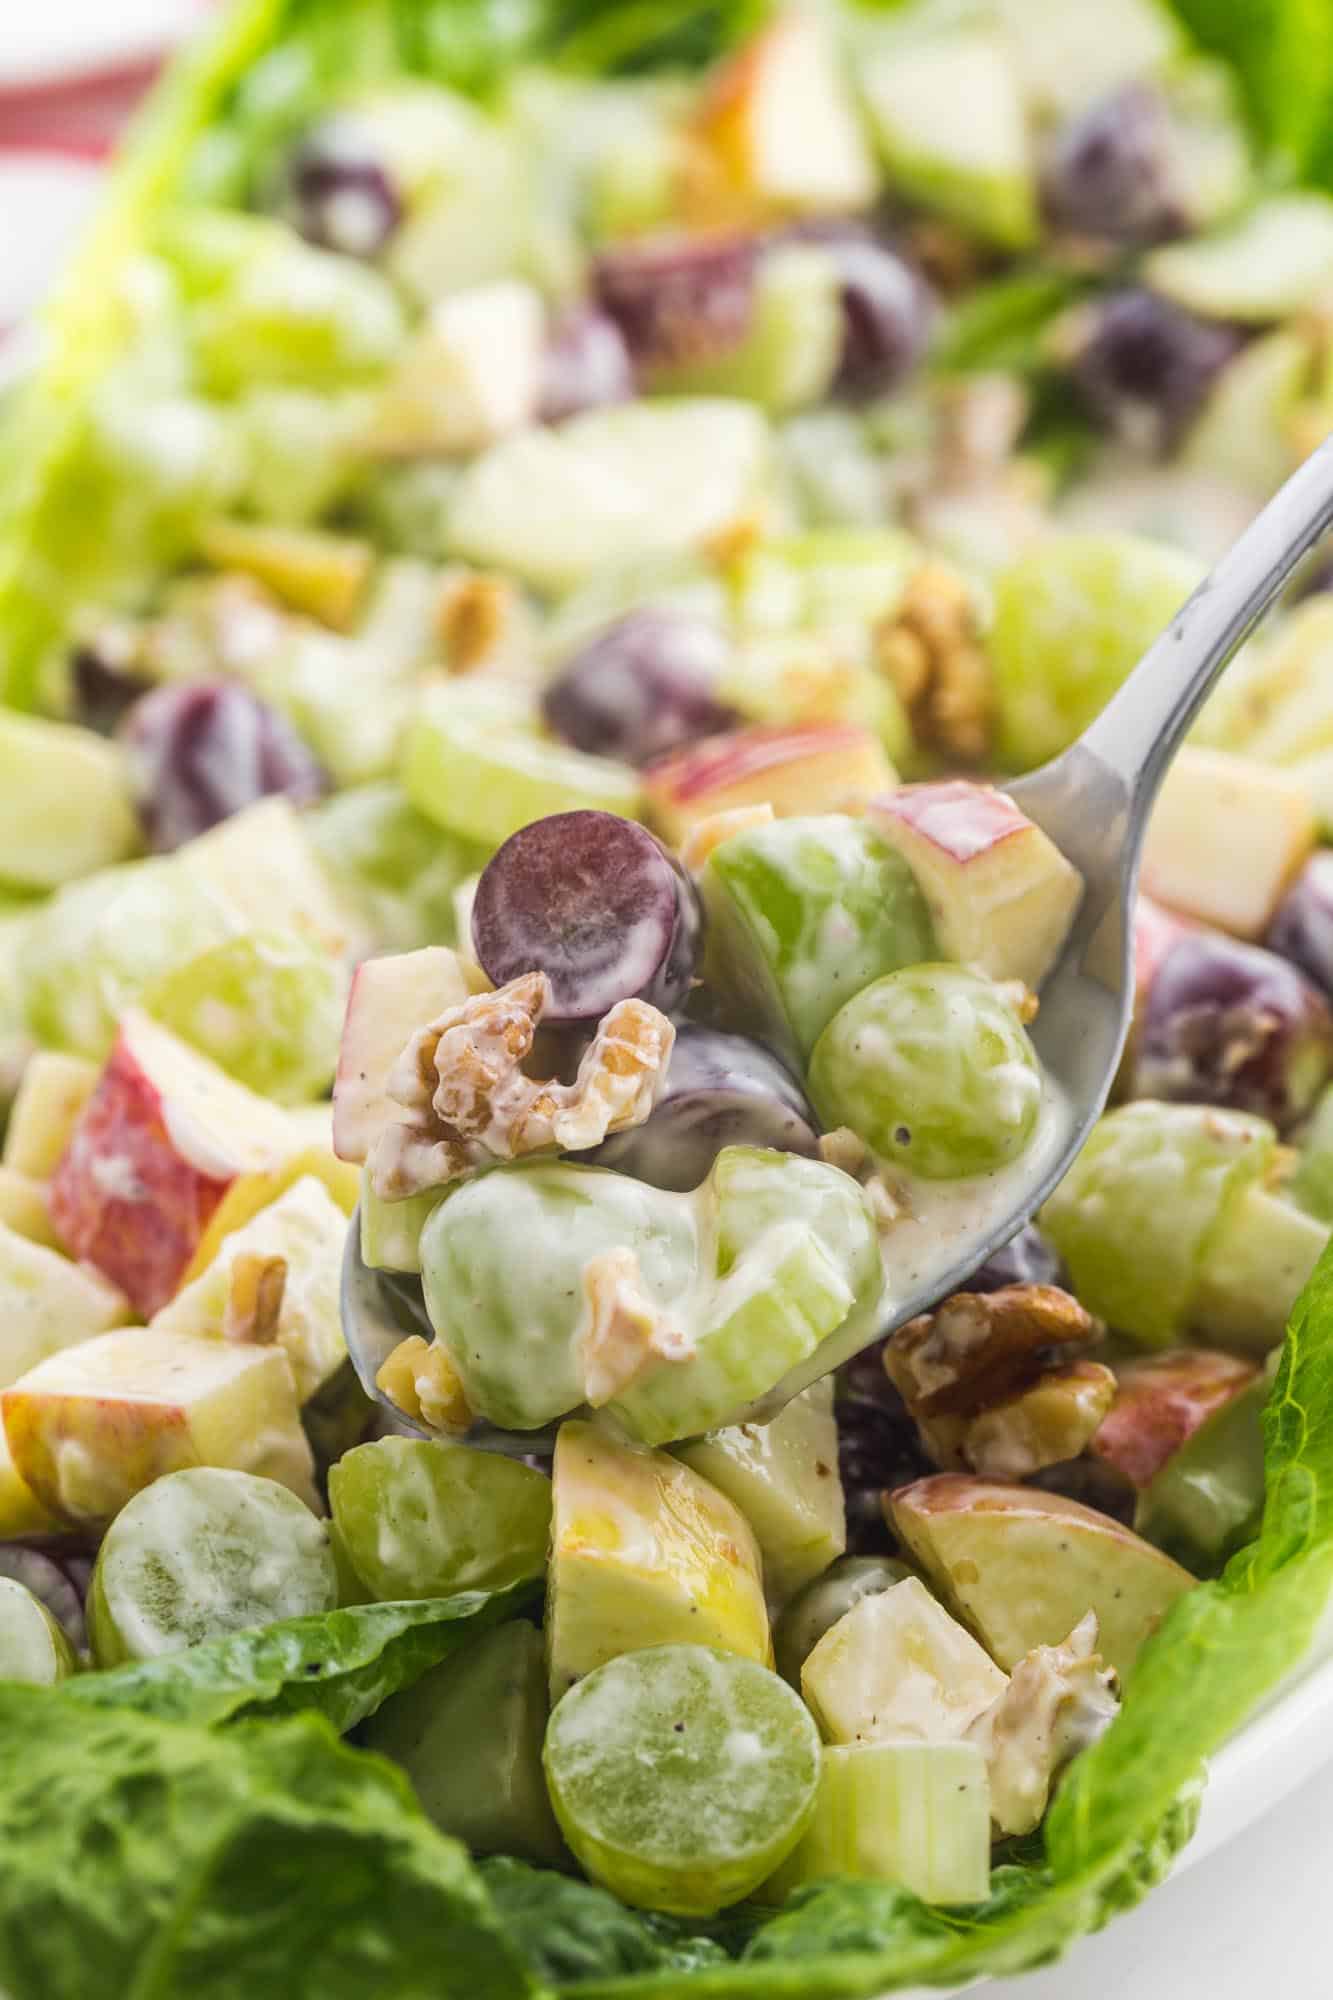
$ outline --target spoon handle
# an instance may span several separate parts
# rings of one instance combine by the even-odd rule
[[[1333,441],[1330,437],[1300,466],[1198,587],[1083,736],[1082,745],[1117,773],[1133,796],[1136,818],[1145,813],[1171,760],[1223,667],[1275,598],[1297,564],[1333,522]]]

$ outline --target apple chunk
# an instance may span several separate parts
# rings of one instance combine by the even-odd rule
[[[1233,753],[1188,746],[1180,751],[1167,773],[1149,824],[1143,856],[1143,889],[1180,913],[1249,940],[1263,936],[1283,895],[1314,849],[1318,827],[1306,784],[1298,777]]]
[[[1091,1441],[1090,1451],[1139,1490],[1147,1487],[1170,1457],[1217,1411],[1247,1388],[1259,1372],[1253,1364],[1230,1354],[1199,1349],[1185,1349],[1144,1357],[1120,1371],[1115,1402]]]
[[[121,1292],[92,1269],[80,1266],[5,1224],[0,1223],[0,1385],[12,1382],[50,1354],[108,1330],[126,1320],[128,1307]]]
[[[654,761],[643,773],[649,818],[667,841],[678,846],[697,824],[719,813],[766,804],[780,817],[859,809],[870,798],[892,787],[897,779],[876,735],[851,723],[793,727],[758,725],[704,739]]]
[[[937,1743],[963,1737],[972,1723],[1004,1693],[1008,1680],[977,1641],[936,1600],[917,1577],[909,1577],[884,1592],[863,1597],[817,1643],[802,1667],[801,1690],[828,1743],[918,1740]]]
[[[385,1125],[403,1116],[386,1092],[389,1075],[413,1034],[447,1009],[460,1005],[487,984],[483,976],[457,953],[445,947],[428,947],[417,951],[368,959],[357,968],[350,991],[333,1094],[333,1146],[339,1160],[362,1163]]]
[[[1052,968],[1065,942],[1082,894],[1082,879],[1041,829],[1026,817],[1006,794],[991,787],[959,779],[905,786],[870,805],[868,817],[883,839],[898,850],[913,871],[934,920],[939,947],[948,958],[979,969],[997,979],[1018,979],[1035,991]]]
[[[1090,1609],[1097,1614],[1101,1657],[1123,1678],[1173,1603],[1195,1583],[1188,1572],[1112,1518],[1059,1495],[959,1474],[939,1474],[919,1480],[885,1497],[886,1512],[896,1533],[932,1584],[976,1634],[998,1665],[1011,1672],[1035,1646],[1061,1644]]]
[[[237,1175],[272,1167],[296,1149],[297,1142],[288,1118],[136,1009],[124,1015],[116,1044],[56,1168],[50,1191],[51,1217],[65,1246],[121,1287],[139,1313],[148,1318],[172,1296],[214,1210]]]
[[[3,1158],[5,1166],[38,1181],[49,1179],[65,1149],[78,1118],[96,1086],[99,1074],[98,1065],[79,1056],[52,1050],[39,1050],[31,1056],[24,1069],[5,1132]]]
[[[701,104],[694,130],[716,159],[724,177],[738,195],[760,210],[785,213],[813,210],[858,210],[872,202],[876,188],[874,167],[848,84],[840,72],[837,50],[828,24],[804,8],[791,8],[749,40],[718,70]]]
[[[694,1470],[661,1452],[627,1447],[591,1423],[565,1422],[558,1433],[553,1466],[553,1522],[545,1625],[552,1698],[557,1700],[575,1680],[623,1653],[662,1644],[693,1642],[768,1663],[771,1653],[759,1550],[750,1527],[734,1503]]]
[[[139,1491],[162,1475],[198,1464],[241,1470],[280,1481],[319,1511],[311,1450],[301,1427],[290,1365],[281,1349],[204,1339],[150,1327],[118,1329],[51,1356],[2,1392],[0,1410],[15,1471],[43,1506],[67,1520],[103,1526]]]

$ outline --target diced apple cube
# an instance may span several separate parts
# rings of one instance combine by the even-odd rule
[[[103,1526],[139,1491],[162,1475],[197,1464],[240,1470],[280,1481],[320,1512],[313,1482],[313,1460],[300,1420],[290,1365],[281,1349],[195,1338],[159,1328],[121,1328],[49,1357],[0,1394],[0,1412],[16,1470],[42,1504],[63,1518]]]
[[[0,1421],[0,1540],[20,1539],[58,1534],[64,1530],[65,1524],[43,1507],[14,1467],[3,1425]]]
[[[874,199],[876,179],[867,141],[827,22],[805,8],[787,10],[739,49],[716,74],[703,100],[694,128],[718,161],[726,181],[752,207],[779,213],[862,209]]]
[[[1298,776],[1232,753],[1188,746],[1180,751],[1167,773],[1152,814],[1144,850],[1142,877],[1144,890],[1174,910],[1247,939],[1262,937],[1285,891],[1314,849],[1318,829],[1308,789]]]
[[[290,1360],[299,1400],[305,1404],[337,1371],[347,1356],[339,1309],[340,1270],[348,1218],[316,1177],[307,1174],[221,1241],[210,1264],[153,1317],[153,1328],[198,1337],[276,1343]]]
[[[360,1176],[356,1168],[336,1160],[326,1139],[323,1144],[300,1145],[279,1167],[243,1175],[233,1181],[209,1221],[181,1280],[182,1287],[192,1282],[214,1260],[224,1240],[273,1203],[297,1182],[311,1175],[321,1183],[345,1217],[351,1218],[359,1196]],[[329,1121],[330,1105],[312,1107],[323,1112],[326,1129]]]
[[[8,708],[0,712],[0,838],[5,856],[4,877],[32,889],[51,889],[127,858],[140,846],[140,829],[131,794],[126,761],[120,746],[86,729],[27,716]]]
[[[415,952],[368,959],[357,968],[350,991],[333,1094],[333,1139],[335,1152],[342,1161],[363,1162],[383,1127],[404,1115],[387,1094],[387,1079],[413,1034],[447,1009],[461,1004],[486,984],[469,962],[447,947],[427,947]]]
[[[1254,1364],[1231,1354],[1200,1349],[1181,1349],[1144,1357],[1120,1370],[1115,1402],[1088,1447],[1095,1456],[1116,1470],[1137,1490],[1147,1487],[1170,1458],[1216,1412],[1248,1388],[1258,1375]]]
[[[1008,1679],[974,1638],[944,1609],[917,1578],[911,1576],[881,1594],[862,1598],[818,1642],[802,1668],[802,1692],[828,1743],[916,1740],[934,1742],[957,1739],[1004,1691]]]
[[[468,452],[480,449],[534,421],[540,396],[545,342],[545,310],[535,287],[518,279],[505,279],[438,299],[384,389],[371,431],[371,448],[386,455]]]
[[[0,1222],[18,1234],[36,1243],[58,1250],[60,1246],[50,1216],[46,1185],[6,1166],[0,1165]]]
[[[49,1179],[67,1145],[76,1122],[99,1080],[98,1065],[79,1056],[39,1049],[26,1063],[5,1133],[3,1165],[38,1181]]]
[[[276,794],[238,812],[177,850],[170,863],[197,884],[204,899],[221,900],[234,927],[263,931],[294,929],[339,957],[356,942],[348,912],[342,908],[318,860],[312,843],[291,800]]]
[[[276,1166],[296,1149],[286,1115],[238,1083],[138,1010],[129,1010],[99,1083],[80,1117],[51,1183],[51,1216],[70,1253],[88,1260],[123,1290],[139,1313],[149,1317],[171,1298],[214,1210],[236,1176]]]
[[[678,846],[698,824],[718,813],[767,804],[777,816],[806,815],[838,810],[859,811],[866,801],[893,787],[897,778],[876,735],[853,724],[788,727],[760,725],[705,739],[654,761],[643,773],[649,818],[665,839]]]
[[[962,779],[905,786],[871,804],[868,815],[879,834],[907,860],[929,907],[941,952],[951,960],[982,970],[997,980],[1016,979],[1036,991],[1060,955],[1082,895],[1082,879],[1042,830],[1026,817],[1003,791]]]
[[[846,1520],[830,1379],[796,1397],[768,1425],[748,1424],[719,1430],[693,1444],[678,1447],[674,1453],[734,1501],[754,1529],[763,1557],[765,1586],[773,1603],[781,1604],[828,1567],[846,1548]]]
[[[218,569],[243,572],[257,579],[294,610],[305,613],[338,631],[348,631],[356,624],[376,561],[372,544],[354,537],[311,528],[218,518],[205,523],[196,537],[200,553]]]
[[[93,1270],[81,1266],[10,1227],[0,1224],[0,1385],[13,1381],[55,1351],[93,1337],[124,1321],[128,1305],[122,1293]]]
[[[630,1448],[589,1423],[565,1422],[558,1435],[553,1467],[553,1521],[545,1630],[553,1701],[580,1677],[625,1652],[667,1643],[694,1643],[769,1662],[771,1651],[759,1552],[752,1530],[733,1503],[692,1469],[660,1451]]]

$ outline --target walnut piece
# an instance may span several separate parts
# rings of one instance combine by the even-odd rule
[[[271,1345],[277,1338],[288,1269],[287,1260],[281,1255],[250,1252],[237,1255],[232,1261],[222,1327],[224,1339],[241,1343]]]
[[[427,1342],[422,1335],[411,1335],[396,1346],[377,1372],[376,1384],[383,1394],[408,1417],[448,1434],[461,1435],[468,1430],[473,1417],[458,1376],[445,1350],[437,1343]]]
[[[939,562],[925,562],[913,575],[894,614],[880,625],[875,636],[875,658],[902,700],[918,744],[965,765],[983,762],[990,744],[993,698],[990,663],[981,641],[977,605],[967,580]]]
[[[643,1288],[639,1263],[636,1254],[625,1246],[591,1258],[583,1268],[582,1279],[589,1317],[578,1344],[586,1399],[590,1407],[599,1408],[616,1398],[655,1361],[686,1362],[695,1352],[695,1342],[686,1331],[672,1324]]]
[[[1064,1367],[1048,1370],[1030,1387],[970,1420],[960,1442],[961,1455],[970,1469],[982,1476],[1004,1480],[1022,1480],[1041,1470],[1079,1457],[1109,1412],[1116,1395],[1116,1379],[1109,1367],[1080,1359]]]
[[[1094,1743],[1114,1719],[1119,1703],[1115,1674],[1104,1666],[1097,1651],[1098,1627],[1095,1613],[1089,1612],[1059,1647],[1037,1646],[1018,1663],[1003,1694],[970,1727],[965,1736],[980,1746],[988,1761],[992,1818],[1000,1834],[1017,1835],[1031,1832],[1041,1821],[1055,1779],[1078,1752]]]
[[[435,622],[445,664],[451,673],[464,674],[494,664],[514,642],[522,620],[521,598],[510,580],[497,574],[462,570],[448,574],[442,582],[436,606]]]
[[[571,1084],[528,1076],[523,1067],[551,998],[548,978],[534,971],[447,1011],[413,1035],[387,1081],[388,1095],[407,1110],[407,1119],[385,1127],[369,1153],[371,1184],[382,1199],[397,1200],[458,1178],[480,1165],[546,1151],[581,1151],[647,1119],[660,1096],[676,1032],[658,1009],[636,998],[620,1002],[604,1016]]]
[[[964,1446],[975,1419],[1020,1397],[1051,1370],[1064,1365],[1058,1351],[1090,1345],[1102,1336],[1103,1328],[1069,1293],[1051,1285],[1010,1285],[987,1294],[960,1292],[897,1330],[884,1347],[884,1367],[904,1400],[932,1457],[946,1469],[964,1469],[970,1462]]]

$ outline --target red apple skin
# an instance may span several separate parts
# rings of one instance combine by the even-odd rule
[[[908,785],[873,803],[872,817],[892,816],[911,827],[924,839],[961,864],[993,850],[999,843],[1029,831],[1032,823],[1003,791],[960,778],[942,781]]]
[[[28,1486],[58,1518],[65,1518],[60,1460],[62,1448],[69,1440],[86,1447],[94,1443],[103,1462],[115,1466],[120,1482],[118,1494],[108,1490],[108,1512],[95,1523],[101,1526],[137,1493],[161,1476],[199,1464],[185,1411],[104,1396],[96,1405],[96,1432],[90,1433],[86,1397],[36,1398],[20,1384],[0,1397],[0,1409],[13,1463]]]
[[[235,1177],[216,1178],[191,1165],[178,1151],[165,1125],[160,1092],[136,1061],[123,1036],[119,1040],[55,1170],[50,1186],[49,1209],[54,1227],[70,1255],[89,1261],[124,1292],[145,1320],[172,1297],[212,1214]]]
[[[859,809],[869,799],[894,784],[894,773],[876,736],[856,725],[830,724],[791,728],[774,725],[756,725],[701,740],[655,760],[644,769],[643,780],[652,818],[665,837],[676,842],[702,817],[736,805],[770,802],[779,816]]]
[[[1164,1464],[1212,1414],[1244,1390],[1258,1373],[1253,1365],[1233,1355],[1206,1350],[1190,1349],[1157,1354],[1132,1364],[1120,1373],[1116,1401],[1091,1441],[1089,1451],[1120,1474],[1137,1490],[1146,1488]]]

